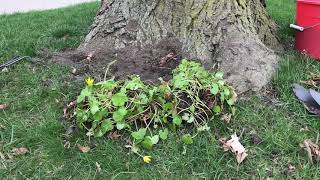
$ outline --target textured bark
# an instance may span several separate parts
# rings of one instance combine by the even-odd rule
[[[147,47],[172,38],[178,39],[181,44],[182,50],[188,58],[199,60],[208,68],[218,68],[224,70],[228,82],[232,84],[236,89],[240,93],[250,90],[256,91],[268,83],[277,65],[278,58],[273,49],[281,48],[275,34],[276,27],[266,12],[263,1],[253,0],[106,0],[101,2],[101,7],[98,13],[89,33],[82,44],[78,49],[92,50],[111,47],[118,49],[135,47],[140,48]]]

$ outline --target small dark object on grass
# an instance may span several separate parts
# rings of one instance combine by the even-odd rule
[[[262,143],[263,141],[263,140],[258,134],[252,133],[251,135],[251,139],[254,145],[258,145]]]
[[[293,90],[296,96],[309,112],[316,115],[320,116],[320,93],[319,93],[312,89],[307,89],[300,85],[296,84],[293,85]]]

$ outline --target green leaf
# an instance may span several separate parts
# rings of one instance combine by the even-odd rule
[[[235,103],[233,99],[232,98],[228,100],[227,101],[228,105],[232,106],[233,104],[234,106],[234,102]]]
[[[181,125],[182,121],[182,119],[179,115],[175,115],[173,118],[173,123],[177,125]]]
[[[220,97],[221,103],[223,103],[225,101],[225,97],[223,93],[222,93]]]
[[[121,106],[125,105],[125,104],[128,100],[128,96],[127,98],[126,94],[119,92],[121,93],[118,93],[114,95],[113,95],[111,100],[114,106],[119,106],[117,107]]]
[[[101,85],[102,87],[103,88],[107,90],[112,90],[113,89],[115,85],[115,81],[112,79],[109,80],[97,83],[96,85]]]
[[[124,107],[120,107],[118,110],[113,113],[112,118],[117,122],[121,122],[125,119],[125,115],[126,116],[128,112],[126,108]]]
[[[182,120],[188,121],[190,117],[190,114],[186,113],[184,113],[182,117]]]
[[[196,118],[192,115],[191,115],[188,120],[187,123],[193,123],[195,119]]]
[[[134,143],[131,149],[132,152],[134,153],[138,153],[140,151],[139,147],[135,144]]]
[[[97,132],[95,133],[95,137],[103,137],[101,136],[105,135],[106,132],[113,130],[114,127],[113,126],[112,121],[108,120],[104,120],[101,124],[101,126]]]
[[[131,133],[132,137],[136,140],[143,140],[146,134],[146,128],[140,128],[137,132],[133,132]]]
[[[224,88],[224,94],[225,96],[229,96],[230,94],[230,90],[228,88]]]
[[[113,128],[112,121],[110,120],[104,120],[101,125],[101,127],[105,132],[113,130]]]
[[[136,76],[137,77],[133,77],[133,79],[127,82],[127,83],[125,88],[128,89],[132,90],[136,90],[143,87],[144,85],[140,79],[140,77]]]
[[[159,135],[154,135],[154,136],[150,138],[153,145],[157,144],[159,141]]]
[[[186,80],[185,75],[184,73],[180,73],[180,74],[174,76],[172,81],[173,83],[174,88],[179,89],[184,89],[187,85],[188,87],[189,82]]]
[[[92,116],[92,117],[94,121],[99,121],[103,119],[102,113],[100,113],[100,111],[96,113]]]
[[[218,94],[219,90],[219,85],[216,83],[214,83],[211,88],[210,92],[214,95]]]
[[[222,86],[226,83],[222,80],[219,80],[218,83],[221,87]]]
[[[213,112],[218,113],[222,112],[221,111],[221,107],[218,105],[216,105],[215,107],[214,105]]]
[[[167,128],[163,129],[165,130],[161,130],[160,129],[159,134],[160,139],[165,140],[168,138],[168,134],[169,132]]]
[[[219,79],[223,79],[224,73],[222,72],[217,72],[215,75],[216,78]]]
[[[127,124],[125,123],[117,123],[116,126],[118,130],[121,130],[125,128],[126,126],[127,128]]]
[[[182,139],[183,143],[187,144],[188,145],[192,144],[193,142],[192,136],[190,134],[186,134],[182,136]]]
[[[85,96],[81,95],[80,94],[77,98],[77,103],[80,103],[84,101],[85,100]]]
[[[99,110],[99,106],[95,104],[96,105],[94,105],[90,108],[90,112],[93,114],[96,114]]]
[[[169,111],[173,109],[173,103],[167,103],[165,104],[164,104],[163,108],[165,111]]]
[[[209,131],[210,129],[210,127],[206,124],[201,126],[200,126],[196,129],[200,132],[205,131]]]
[[[147,104],[149,101],[149,100],[146,94],[144,93],[143,93],[139,95],[140,102],[143,104]]]
[[[100,109],[99,107],[99,103],[96,99],[95,97],[91,97],[89,102],[90,110],[91,114],[93,115],[97,113]]]
[[[143,147],[149,150],[151,150],[154,144],[153,144],[151,139],[149,135],[148,137],[147,137],[143,140],[142,145]]]
[[[189,107],[191,108],[189,108],[192,113],[196,112],[195,111],[195,106],[193,105],[191,106]]]
[[[91,92],[90,92],[88,87],[84,88],[86,89],[83,89],[77,99],[77,103],[80,103],[84,101],[85,97],[87,97],[91,95]]]
[[[156,135],[152,137],[148,136],[146,136],[143,141],[142,144],[143,147],[150,150],[151,148],[152,150],[153,145],[157,144],[159,140],[159,136],[157,135]]]

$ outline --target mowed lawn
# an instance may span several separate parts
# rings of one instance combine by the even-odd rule
[[[271,96],[257,95],[248,100],[241,100],[237,106],[237,113],[229,126],[220,121],[211,122],[211,131],[198,135],[194,140],[194,144],[183,147],[179,133],[170,135],[168,140],[159,144],[151,151],[143,152],[155,158],[150,165],[145,165],[140,157],[129,153],[128,149],[124,148],[125,142],[121,140],[110,141],[106,138],[98,139],[88,139],[83,131],[76,132],[70,140],[70,149],[64,148],[65,128],[61,120],[64,106],[76,97],[81,89],[67,80],[70,73],[68,69],[47,62],[46,52],[58,51],[65,48],[72,48],[78,46],[88,31],[98,8],[98,3],[89,3],[72,7],[41,12],[35,12],[0,16],[0,64],[15,55],[28,55],[34,57],[36,62],[31,63],[26,61],[16,64],[6,72],[0,72],[0,104],[5,103],[11,105],[7,110],[0,110],[0,151],[6,158],[0,158],[0,179],[47,179],[197,179],[205,178],[212,179],[265,179],[269,177],[276,179],[319,179],[319,164],[309,162],[307,154],[299,145],[306,139],[316,139],[320,126],[319,118],[308,114],[304,108],[295,98],[291,89],[292,83],[307,79],[310,72],[319,73],[320,63],[303,57],[292,50],[287,50],[282,56],[281,64],[270,86]],[[293,41],[294,32],[288,28],[289,24],[294,22],[295,0],[267,0],[268,10],[279,26],[279,37],[288,48]],[[230,152],[224,152],[217,139],[217,134],[228,137],[235,132],[239,134],[243,132],[241,141],[248,150],[249,157],[239,166]],[[12,150],[18,147],[26,147],[31,151],[24,155],[8,157]],[[255,146],[249,132],[259,135],[262,140],[261,144]],[[81,153],[76,145],[89,146],[93,147],[89,153]],[[98,163],[101,167],[101,172],[97,167]]]

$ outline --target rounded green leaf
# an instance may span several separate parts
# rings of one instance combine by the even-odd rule
[[[225,96],[229,96],[230,94],[230,90],[228,88],[224,88],[224,94]]]
[[[118,93],[114,95],[113,95],[111,100],[113,105],[115,106],[119,106],[117,107],[121,106],[125,105],[125,104],[128,100],[128,96],[127,98],[126,94],[119,92],[121,93]]]
[[[143,140],[146,134],[146,128],[140,128],[137,132],[133,132],[131,133],[132,137],[136,140]]]
[[[182,139],[183,143],[187,144],[188,145],[192,144],[193,142],[192,136],[190,134],[186,134],[182,136]]]
[[[191,115],[187,122],[188,123],[193,123],[195,119],[196,118],[192,115]]]
[[[157,144],[159,141],[159,135],[155,135],[150,138],[153,145]]]
[[[210,92],[214,95],[218,94],[219,90],[219,85],[216,83],[212,84],[212,86]]]
[[[154,144],[153,144],[151,139],[149,136],[145,138],[142,142],[142,146],[147,149],[150,150],[151,150]]]
[[[159,136],[162,140],[166,140],[168,138],[168,134],[169,132],[167,128],[163,130],[160,130],[159,132]]]
[[[228,99],[230,100],[227,100],[228,105],[230,105],[231,106],[235,104],[233,103],[235,103],[233,99]]]
[[[217,72],[215,75],[216,78],[219,79],[223,79],[223,77],[224,73],[222,72]]]
[[[120,130],[124,129],[127,125],[126,123],[117,123],[116,126],[118,130]]]
[[[101,136],[105,135],[106,132],[113,130],[114,127],[113,126],[112,121],[108,120],[104,120],[101,124],[100,128],[98,130],[95,134],[95,137],[103,137]]]
[[[113,120],[117,122],[121,122],[125,119],[125,115],[126,116],[128,112],[126,108],[124,107],[120,107],[118,110],[113,113],[112,118],[115,119]]]
[[[215,107],[214,105],[213,112],[218,113],[222,112],[221,111],[221,107],[218,105],[216,105]]]
[[[178,115],[177,115],[173,117],[173,123],[176,125],[181,125],[182,121],[182,118]]]
[[[192,106],[191,105],[189,109],[193,114],[195,111],[195,106],[193,105]]]

